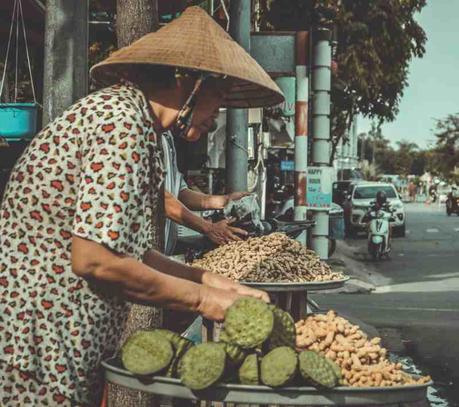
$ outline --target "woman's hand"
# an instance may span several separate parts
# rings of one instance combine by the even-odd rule
[[[237,299],[243,297],[234,291],[225,290],[208,286],[202,284],[200,291],[200,301],[197,310],[204,318],[215,321],[224,321],[226,311]]]
[[[242,239],[237,235],[243,236],[247,236],[248,232],[242,229],[236,227],[232,227],[231,224],[235,219],[231,218],[229,219],[225,219],[218,222],[209,224],[208,226],[208,230],[205,231],[206,236],[215,243],[219,245],[222,245],[232,241],[238,241]]]
[[[248,287],[243,285],[223,276],[213,273],[207,271],[202,274],[202,283],[206,285],[211,287],[234,292],[242,296],[248,296],[260,299],[266,302],[270,302],[269,296],[266,292]]]

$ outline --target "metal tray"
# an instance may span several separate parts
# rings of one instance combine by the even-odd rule
[[[265,386],[254,386],[231,384],[218,384],[204,391],[194,392],[187,388],[177,379],[168,378],[159,376],[139,378],[122,368],[116,359],[110,359],[102,363],[106,373],[106,378],[109,382],[135,390],[153,394],[183,399],[217,401],[228,403],[292,405],[316,405],[325,406],[348,405],[381,405],[385,404],[420,401],[426,398],[427,387],[433,383],[418,385],[377,388],[364,388],[340,387],[330,390],[320,390],[313,387],[288,387],[276,389]]]
[[[314,291],[327,290],[341,288],[348,280],[349,282],[350,277],[345,277],[344,279],[338,280],[318,282],[285,283],[252,282],[238,281],[242,284],[255,288],[270,292],[283,292],[287,291],[291,292],[300,291]]]

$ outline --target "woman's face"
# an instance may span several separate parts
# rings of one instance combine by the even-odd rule
[[[201,88],[197,97],[196,104],[193,113],[191,126],[188,131],[184,136],[186,140],[191,142],[196,141],[203,135],[216,130],[216,121],[219,111],[230,88],[230,84],[228,80],[224,81],[212,78],[208,78]]]

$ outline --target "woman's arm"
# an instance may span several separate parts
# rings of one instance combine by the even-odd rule
[[[166,270],[165,273],[181,278],[186,279],[212,287],[236,292],[241,295],[254,297],[269,302],[269,297],[266,292],[258,290],[242,285],[227,278],[219,275],[199,268],[191,267],[173,260],[163,255],[155,250],[149,250],[144,257],[144,263],[158,270]]]
[[[238,235],[246,236],[247,232],[242,229],[231,226],[231,220],[224,220],[214,223],[208,221],[196,215],[187,208],[183,203],[176,199],[173,195],[166,191],[165,192],[165,211],[168,218],[179,224],[184,225],[205,235],[215,243],[221,245],[233,241],[241,240]]]
[[[168,275],[157,270],[161,267],[169,267],[168,263],[156,258],[151,260],[159,261],[159,267],[153,268],[132,258],[120,256],[101,245],[95,242],[74,236],[72,240],[72,269],[75,274],[87,280],[111,287],[115,292],[119,292],[133,302],[149,304],[157,304],[173,309],[198,312],[208,319],[217,320],[223,320],[225,311],[240,295],[236,292],[212,287],[198,283],[202,278],[203,271],[192,271],[190,267],[174,264]],[[182,274],[184,278],[179,278]]]
[[[181,202],[188,208],[192,210],[201,210],[222,209],[232,200],[238,200],[245,196],[250,194],[247,192],[237,192],[229,194],[223,195],[213,195],[205,194],[188,189],[184,189],[180,191],[178,198]]]
[[[175,222],[188,227],[201,233],[206,234],[210,231],[212,227],[212,223],[196,215],[189,209],[180,201],[167,191],[165,191],[165,211],[167,217]]]

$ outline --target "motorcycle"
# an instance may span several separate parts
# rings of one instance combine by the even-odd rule
[[[383,206],[378,208],[374,202],[373,202],[366,216],[366,220],[368,221],[368,251],[374,260],[379,260],[384,256],[388,256],[391,250],[391,241],[390,243],[391,236],[390,223],[395,220],[393,217],[394,210],[391,209],[389,203]]]
[[[459,216],[459,192],[457,188],[458,187],[453,187],[451,192],[449,192],[447,197],[446,204],[446,212],[448,216],[451,216],[451,214],[455,213]]]

